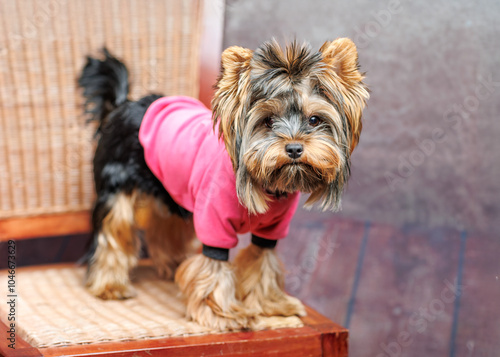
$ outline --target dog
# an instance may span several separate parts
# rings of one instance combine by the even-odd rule
[[[103,299],[123,299],[135,296],[128,274],[137,264],[143,236],[152,260],[161,276],[175,280],[186,299],[186,317],[212,329],[233,330],[252,327],[259,316],[305,316],[305,309],[301,302],[284,291],[284,271],[274,249],[277,241],[287,235],[290,222],[299,202],[299,192],[310,194],[305,204],[308,208],[318,202],[323,210],[336,210],[340,207],[342,191],[350,176],[350,157],[359,140],[362,127],[362,112],[370,95],[359,68],[356,47],[350,39],[341,38],[323,43],[319,51],[295,41],[283,47],[274,40],[264,43],[254,51],[237,46],[226,49],[222,55],[220,75],[216,83],[211,112],[194,98],[148,95],[136,101],[129,100],[129,84],[127,67],[104,48],[104,59],[88,58],[78,82],[83,91],[86,111],[98,124],[96,135],[98,141],[94,159],[94,177],[97,196],[92,216],[93,238],[89,252],[86,285],[91,293]],[[237,244],[237,233],[252,232],[252,243],[241,251],[232,263],[228,261],[229,250]],[[203,244],[201,253],[196,251],[196,236]]]

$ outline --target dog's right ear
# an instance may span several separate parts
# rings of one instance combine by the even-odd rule
[[[222,55],[221,68],[221,72],[219,77],[215,86],[216,92],[212,101],[214,127],[219,122],[219,137],[223,138],[227,150],[229,154],[235,171],[238,169],[239,151],[246,113],[248,105],[250,78],[250,61],[254,51],[237,46],[233,46],[225,50]]]

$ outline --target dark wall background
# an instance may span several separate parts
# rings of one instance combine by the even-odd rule
[[[317,49],[324,41],[348,36],[357,42],[361,67],[365,71],[372,95],[364,116],[364,128],[360,144],[353,154],[353,172],[349,187],[344,197],[342,216],[399,225],[419,225],[494,232],[500,217],[500,121],[500,45],[500,2],[491,0],[414,2],[400,0],[380,1],[357,0],[353,1],[228,0],[226,7],[224,46],[239,45],[254,49],[262,42],[270,38],[307,40]]]

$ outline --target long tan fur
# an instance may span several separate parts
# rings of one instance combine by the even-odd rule
[[[361,119],[363,110],[369,97],[369,93],[366,86],[363,82],[364,76],[359,70],[357,49],[354,43],[348,38],[341,38],[332,42],[328,41],[324,43],[320,50],[323,55],[323,62],[327,65],[327,69],[322,76],[318,76],[319,82],[328,90],[324,93],[333,93],[340,92],[343,98],[344,106],[349,123],[351,135],[350,142],[350,152],[352,152],[358,143],[362,127],[362,123]]]
[[[253,315],[250,311],[244,308],[240,300],[237,296],[235,278],[232,266],[229,262],[215,260],[199,254],[188,259],[181,264],[176,272],[175,279],[181,291],[187,299],[187,317],[195,321],[204,326],[220,330],[235,330],[248,327],[249,323],[248,318]]]
[[[133,197],[129,195],[119,194],[112,201],[112,207],[110,211],[103,221],[103,228],[98,236],[98,244],[95,252],[89,265],[87,276],[86,284],[90,292],[94,295],[104,299],[121,299],[133,297],[135,293],[131,285],[129,276],[130,270],[137,265],[137,257],[140,246],[138,239],[136,237],[136,229],[134,221]]]
[[[250,72],[250,61],[252,57],[253,51],[238,46],[234,46],[225,50],[222,55],[221,62],[221,74],[217,84],[217,90],[212,101],[214,126],[219,122],[219,135],[224,141],[235,170],[238,168],[238,158],[239,150],[238,139],[242,136],[243,128],[241,120],[246,114],[249,98]]]
[[[263,248],[252,244],[241,250],[235,260],[234,264],[236,269],[238,289],[244,305],[249,310],[265,316],[305,316],[305,309],[303,305],[297,298],[289,296],[284,290],[284,276],[282,264],[276,254],[275,249]]]
[[[138,230],[144,230],[148,251],[160,276],[169,279],[173,279],[175,270],[181,262],[194,252],[196,248],[193,222],[171,214],[166,206],[154,197],[135,191],[129,195],[122,193],[110,200],[111,209],[102,222],[102,228],[98,235],[98,240],[96,250],[89,264],[86,280],[86,284],[92,294],[105,299],[123,299],[133,297],[135,293],[130,281],[130,272],[137,264],[140,241],[138,237]]]

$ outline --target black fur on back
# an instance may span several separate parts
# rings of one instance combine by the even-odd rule
[[[147,109],[160,95],[148,95],[136,101],[127,100],[128,90],[128,78],[126,66],[104,49],[105,57],[104,61],[88,57],[88,61],[78,82],[83,87],[88,107],[92,102],[94,107],[91,111],[94,120],[99,120],[98,142],[93,162],[95,186],[97,197],[92,216],[92,222],[94,241],[86,259],[90,258],[93,254],[97,243],[97,235],[102,227],[102,222],[111,209],[110,200],[118,193],[130,194],[135,190],[151,195],[162,201],[169,208],[170,212],[185,218],[190,216],[189,212],[177,204],[171,197],[160,182],[149,169],[145,161],[143,148],[139,141],[138,135],[140,126]]]
[[[135,102],[128,101],[110,113],[102,129],[94,157],[94,177],[97,194],[113,194],[119,191],[128,194],[136,189],[161,199],[175,213],[181,213],[163,186],[146,165],[143,148],[139,141],[138,135],[143,116],[152,102],[161,97],[160,95],[149,95]]]

